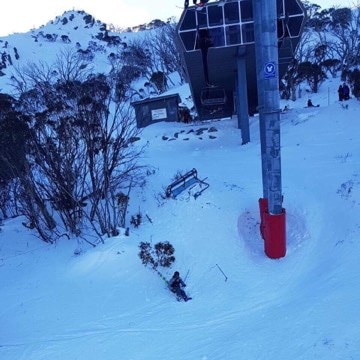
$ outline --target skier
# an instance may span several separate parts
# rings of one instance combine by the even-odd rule
[[[343,89],[343,100],[345,100],[345,101],[350,99],[350,91],[349,86],[345,83],[344,82],[342,87]]]
[[[343,87],[340,83],[338,90],[338,95],[339,101],[343,101],[344,99],[344,94]]]
[[[172,278],[170,279],[169,283],[169,287],[172,292],[176,293],[178,299],[182,299],[185,301],[191,300],[191,298],[187,296],[184,290],[183,291],[183,287],[186,287],[186,285],[183,280],[182,280],[178,271],[175,271]]]
[[[318,107],[321,105],[316,105],[316,106],[312,103],[311,99],[308,99],[307,106],[308,107]]]

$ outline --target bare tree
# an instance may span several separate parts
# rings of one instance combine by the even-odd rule
[[[48,242],[59,235],[61,227],[79,239],[86,223],[91,224],[100,237],[105,234],[109,236],[116,234],[119,226],[125,226],[126,211],[131,188],[142,184],[144,180],[143,167],[137,163],[143,148],[134,144],[139,134],[129,102],[127,85],[125,84],[123,91],[119,91],[119,79],[112,75],[91,74],[86,76],[87,68],[76,69],[77,59],[75,53],[67,52],[59,55],[54,66],[30,65],[16,73],[19,96],[18,110],[28,119],[30,128],[25,166],[21,179],[21,206],[30,226],[36,228],[41,238]],[[53,212],[57,213],[58,225],[54,220]]]
[[[43,92],[46,91],[46,87],[51,84],[56,80],[56,73],[53,68],[53,67],[44,62],[40,61],[39,63],[29,63],[24,66],[14,66],[14,72],[11,78],[14,91],[17,95],[23,94],[32,89],[35,88],[39,91]]]
[[[110,78],[94,77],[84,84],[88,92],[86,96],[88,101],[83,100],[80,111],[86,119],[84,134],[86,143],[89,175],[86,185],[89,194],[88,199],[91,204],[89,213],[91,222],[98,222],[101,233],[110,235],[116,233],[117,226],[124,226],[125,214],[118,214],[124,210],[124,195],[128,194],[131,188],[142,184],[144,180],[142,168],[137,162],[142,152],[142,147],[134,146],[133,142],[138,138],[139,133],[129,104],[123,101],[119,101],[115,84]]]
[[[128,66],[136,69],[140,71],[141,75],[148,78],[151,76],[152,72],[157,70],[156,65],[152,63],[151,55],[149,52],[147,41],[143,39],[136,39],[129,44],[126,48],[121,50],[120,59],[121,66]]]
[[[318,46],[326,46],[326,52],[323,61],[326,65],[327,60],[335,60],[339,61],[338,68],[341,72],[346,71],[360,63],[360,6],[359,2],[352,8],[354,9],[335,7],[329,10],[328,14],[329,20],[320,28],[313,32],[313,36]],[[334,74],[334,67],[332,71]]]
[[[311,52],[314,45],[312,31],[305,31],[302,35],[298,45],[295,50],[294,59],[288,68],[282,80],[280,89],[282,92],[281,97],[285,99],[290,99],[294,101],[297,99],[297,90],[298,86],[304,79],[298,76],[299,64],[308,61],[311,57]]]
[[[82,56],[78,55],[80,54],[72,48],[64,48],[57,56],[56,61],[54,66],[54,70],[57,71],[58,81],[63,82],[72,81],[76,80],[83,81],[87,78],[87,76],[93,72],[93,67],[89,61],[84,60]]]
[[[81,200],[85,195],[84,186],[85,169],[86,159],[84,146],[79,135],[79,129],[76,125],[76,115],[67,110],[65,114],[59,114],[55,109],[42,114],[44,120],[32,128],[32,137],[31,142],[35,150],[31,152],[33,160],[36,165],[33,171],[37,174],[36,179],[36,184],[41,190],[45,199],[51,204],[52,208],[58,212],[67,231],[75,235],[80,233],[79,226],[82,220],[82,208],[83,204]]]
[[[176,24],[174,20],[169,22],[157,30],[155,36],[152,36],[150,42],[150,48],[153,48],[156,55],[156,57],[161,64],[161,70],[167,75],[178,71],[182,83],[185,81],[180,52],[177,45],[178,39],[176,31]],[[170,77],[168,81],[171,81]]]
[[[347,18],[341,22],[336,23],[332,29],[331,34],[335,37],[335,41],[329,41],[329,47],[339,56],[337,57],[341,62],[342,70],[347,70],[352,67],[358,65],[360,62],[360,8],[358,5],[356,8],[351,10],[350,12],[346,12]]]

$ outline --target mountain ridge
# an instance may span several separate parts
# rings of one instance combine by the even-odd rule
[[[90,14],[82,10],[72,10],[70,11],[65,11],[61,16],[57,16],[46,24],[25,33],[16,33],[0,38],[1,57],[0,58],[0,91],[6,92],[7,85],[11,85],[11,80],[14,67],[20,67],[24,64],[42,62],[44,47],[48,47],[45,51],[52,53],[54,62],[59,49],[55,49],[51,44],[56,44],[60,46],[70,45],[75,46],[76,50],[84,56],[90,58],[95,65],[98,62],[103,64],[107,57],[114,51],[113,47],[120,45],[127,46],[127,42],[132,40],[137,33],[145,30],[152,31],[166,24],[160,20],[154,20],[147,24],[140,25],[120,31],[116,31],[113,25],[108,26],[106,23],[96,19]],[[26,48],[20,45],[26,43]]]

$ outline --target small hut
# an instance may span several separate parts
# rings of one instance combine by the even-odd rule
[[[137,125],[138,128],[142,128],[147,126],[151,124],[163,121],[170,122],[175,122],[179,121],[179,106],[181,99],[178,93],[170,95],[162,96],[152,98],[148,98],[143,100],[137,101],[131,103],[135,110]]]

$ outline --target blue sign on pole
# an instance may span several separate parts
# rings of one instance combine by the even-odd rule
[[[274,78],[276,75],[276,67],[274,62],[267,62],[264,67],[264,71],[265,79]]]

